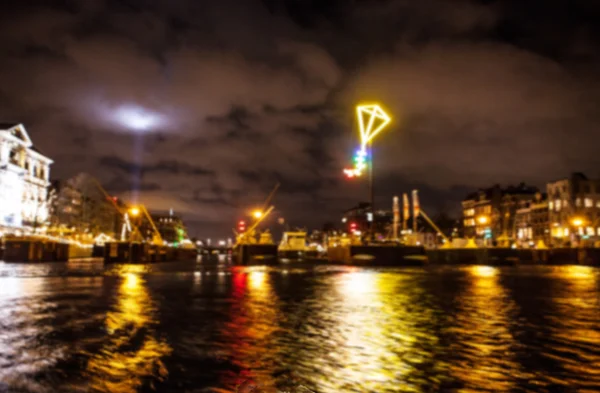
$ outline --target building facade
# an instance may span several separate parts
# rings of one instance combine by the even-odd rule
[[[517,240],[517,211],[527,206],[530,201],[534,200],[538,189],[521,183],[517,186],[510,186],[503,188],[497,185],[469,194],[462,203],[464,232],[465,237],[481,239],[487,244],[495,244],[503,246],[508,246]]]
[[[600,240],[600,180],[594,180],[590,179],[582,173],[573,173],[569,178],[558,180],[547,184],[549,217],[552,242],[556,246],[573,244],[583,242],[595,242]]]
[[[34,146],[23,124],[0,124],[0,226],[4,232],[14,232],[18,231],[31,232],[46,224],[49,214],[48,202],[47,197],[49,182],[50,167],[52,160],[39,152]]]
[[[371,222],[375,220],[374,227],[375,233],[385,237],[391,230],[391,226],[393,222],[393,214],[391,211],[383,210],[376,210],[374,217],[371,212],[371,207],[370,203],[362,202],[356,206],[345,211],[342,217],[343,231],[350,233],[352,232],[364,234],[370,232]]]
[[[50,190],[50,219],[51,227],[59,227],[79,229],[83,214],[83,197],[82,192],[69,181],[57,181],[52,182]]]
[[[62,235],[71,233],[94,238],[100,235],[119,238],[122,231],[123,218],[118,208],[114,207],[116,202],[123,205],[122,201],[107,196],[96,179],[85,173],[81,173],[65,181],[53,181],[50,191],[50,230],[54,233]],[[122,205],[121,210],[126,208]]]
[[[515,222],[516,242],[517,246],[524,247],[541,246],[542,244],[546,246],[551,243],[549,217],[548,201],[545,194],[537,193],[534,200],[522,200],[515,214]]]
[[[164,242],[176,245],[181,243],[188,238],[187,232],[181,218],[172,214],[167,215],[153,215],[152,218]],[[146,235],[151,235],[147,227],[145,230]]]

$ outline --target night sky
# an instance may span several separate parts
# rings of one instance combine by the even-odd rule
[[[227,236],[239,217],[261,203],[278,180],[282,186],[275,199],[277,214],[291,224],[318,228],[326,221],[338,221],[342,211],[369,197],[365,181],[347,181],[342,174],[358,144],[353,105],[360,100],[378,100],[394,117],[393,125],[375,141],[377,205],[391,208],[391,196],[419,188],[424,207],[432,216],[442,210],[456,213],[464,193],[476,187],[525,181],[539,186],[577,170],[597,177],[600,161],[600,1],[452,1],[430,0],[351,1],[317,0],[122,0],[4,1],[0,20],[0,122],[23,122],[38,149],[55,160],[51,178],[67,178],[85,170],[99,179],[111,193],[139,200],[155,211],[172,208],[186,219],[192,236]]]

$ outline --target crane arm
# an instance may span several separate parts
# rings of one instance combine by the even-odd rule
[[[274,188],[269,195],[264,203],[262,211],[265,211],[270,204],[275,194],[280,186],[280,183],[277,183]]]
[[[438,232],[446,242],[450,243],[450,239],[446,236],[428,216],[421,208],[420,212],[420,216],[421,214],[425,220]]]
[[[89,177],[98,190],[105,196],[105,198],[109,200],[118,213],[124,217],[128,210],[121,209],[118,205],[103,187],[98,181],[97,179],[90,175]],[[138,227],[134,223],[130,221],[130,225],[133,229],[133,233],[139,236],[140,239],[144,239]]]

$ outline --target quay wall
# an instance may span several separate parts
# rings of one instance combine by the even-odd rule
[[[328,262],[334,264],[342,264],[366,266],[416,266],[423,265],[426,261],[426,256],[424,247],[418,246],[386,246],[354,245],[349,246],[329,247],[327,256]]]
[[[565,248],[543,249],[523,249],[501,248],[458,248],[454,249],[447,249],[427,250],[428,263],[450,265],[471,264],[494,265],[500,266],[505,265],[515,265],[540,264],[555,265],[576,264],[583,265],[600,266],[600,248]]]

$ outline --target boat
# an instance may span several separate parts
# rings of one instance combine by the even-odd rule
[[[306,240],[307,234],[305,231],[295,231],[293,232],[284,232],[282,238],[278,248],[278,254],[280,258],[284,258],[292,260],[297,260],[302,259],[306,256],[308,252],[308,248],[306,244]]]
[[[277,264],[277,246],[273,241],[271,234],[267,231],[258,234],[258,240],[253,230],[251,233],[245,233],[241,236],[238,237],[237,241],[232,250],[232,260],[235,265],[240,265],[244,266],[251,265],[273,265]]]

